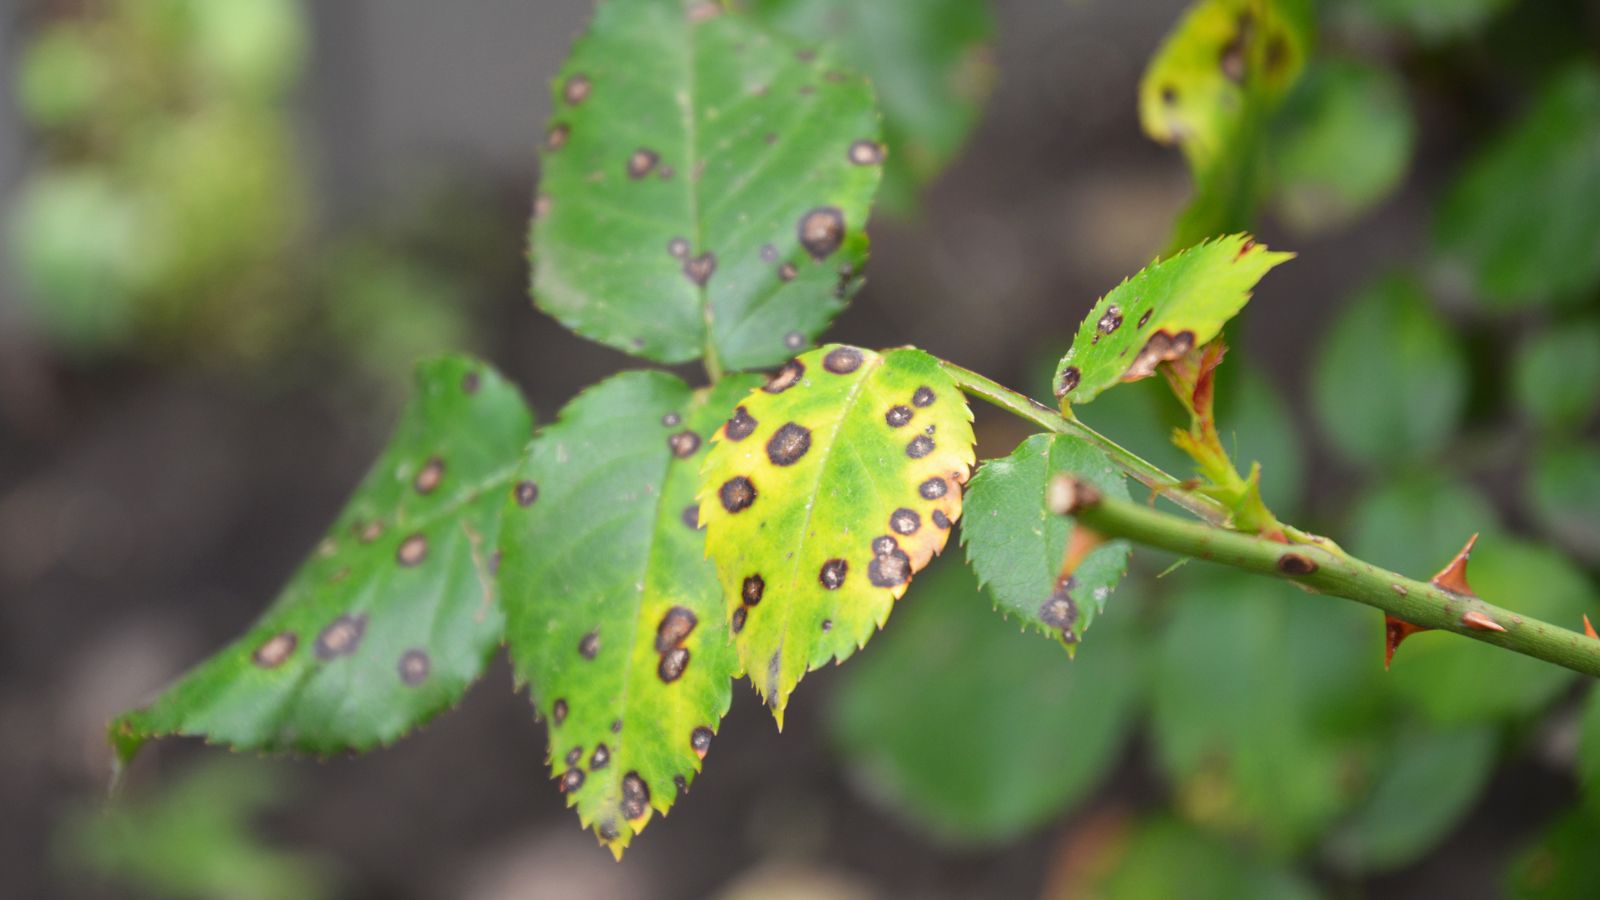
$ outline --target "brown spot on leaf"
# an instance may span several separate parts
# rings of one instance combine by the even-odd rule
[[[939,509],[935,509],[931,514],[931,519],[938,529],[948,530],[952,524],[950,520],[943,510]]]
[[[320,632],[314,644],[314,652],[317,658],[325,661],[353,653],[359,645],[365,629],[368,617],[364,614],[351,615],[345,614],[337,617]]]
[[[884,157],[883,146],[875,141],[863,139],[852,142],[848,151],[848,159],[855,165],[862,166],[882,164]]]
[[[826,561],[820,569],[818,579],[824,588],[830,590],[836,590],[842,586],[848,573],[848,564],[846,560],[839,558],[835,558]]]
[[[701,441],[698,435],[689,429],[672,434],[668,439],[668,445],[674,456],[681,459],[690,457],[699,449]]]
[[[1069,591],[1070,582],[1059,583],[1055,590],[1039,608],[1038,615],[1041,621],[1049,627],[1059,630],[1066,635],[1070,635],[1078,614],[1077,606]]]
[[[823,260],[836,251],[842,244],[847,229],[843,213],[838,207],[825,206],[815,208],[805,214],[798,222],[797,229],[799,240],[802,246],[814,259]]]
[[[703,726],[698,726],[691,733],[690,740],[691,748],[698,758],[704,760],[709,750],[714,734],[710,728]]]
[[[604,743],[598,743],[590,757],[589,767],[591,771],[597,771],[603,769],[609,764],[610,758],[609,747]]]
[[[581,745],[572,748],[565,757],[565,761],[568,766],[577,766],[583,755],[583,749]]]
[[[416,476],[413,483],[413,487],[418,493],[427,494],[437,488],[443,477],[445,469],[445,465],[441,457],[435,456],[428,460]]]
[[[292,632],[284,631],[273,635],[261,644],[252,654],[252,662],[260,668],[271,669],[281,665],[292,654],[298,643],[297,636]]]
[[[632,153],[627,162],[626,169],[629,177],[636,180],[646,177],[656,166],[660,160],[659,154],[649,148],[639,148]]]
[[[1067,367],[1062,373],[1055,389],[1055,397],[1064,397],[1079,385],[1081,378],[1081,374],[1079,369],[1075,367]]]
[[[863,362],[863,357],[860,351],[854,347],[840,346],[832,350],[824,357],[823,364],[824,369],[832,373],[842,375],[851,373],[857,370]]]
[[[808,452],[811,442],[811,434],[810,430],[794,422],[789,422],[780,427],[768,442],[766,449],[769,459],[774,465],[787,466],[795,464]]]
[[[926,408],[935,402],[936,396],[934,392],[928,386],[920,386],[913,394],[912,401],[913,405],[920,408]]]
[[[875,586],[882,588],[890,588],[898,586],[909,580],[911,572],[910,559],[904,551],[897,547],[888,553],[877,555],[869,565],[868,572],[869,581]]]
[[[597,631],[590,631],[581,638],[577,646],[580,656],[587,660],[595,660],[600,648],[600,637]]]
[[[724,427],[724,435],[728,440],[736,442],[741,441],[750,435],[758,426],[759,422],[751,416],[745,406],[739,405]]]
[[[566,103],[573,106],[579,105],[589,96],[591,89],[591,83],[584,74],[578,73],[569,77],[564,84],[562,94]]]
[[[797,268],[791,263],[786,262],[779,266],[778,273],[780,280],[786,282],[793,281],[797,276]]]
[[[691,658],[691,653],[687,648],[677,647],[662,654],[658,667],[658,676],[664,683],[672,683],[681,677],[688,666]]]
[[[516,485],[514,492],[517,503],[524,507],[530,506],[537,500],[539,491],[536,483],[530,480],[522,480]]]
[[[683,260],[683,272],[686,278],[698,286],[705,286],[716,270],[716,258],[714,253],[707,251],[695,257]]]
[[[902,405],[897,405],[890,408],[885,415],[885,421],[891,427],[897,428],[907,425],[913,417],[913,411],[909,407]]]
[[[733,611],[731,618],[731,630],[733,634],[738,634],[742,632],[747,619],[748,613],[746,607],[740,606]]]
[[[738,513],[752,505],[757,496],[757,492],[753,484],[748,478],[741,476],[735,476],[724,483],[719,490],[719,499],[725,510],[730,513]]]
[[[781,393],[799,383],[805,372],[805,365],[797,359],[794,359],[785,364],[762,388],[766,393],[773,394]]]
[[[413,648],[406,651],[400,658],[397,664],[397,670],[402,683],[408,686],[417,686],[426,680],[431,670],[431,662],[427,653],[419,648]]]
[[[753,606],[758,604],[763,597],[765,584],[764,579],[760,574],[753,574],[744,579],[741,588],[741,598],[743,603]]]
[[[568,703],[563,699],[557,699],[554,703],[552,709],[552,720],[555,725],[561,725],[564,721],[568,714]]]
[[[413,567],[419,564],[426,558],[428,547],[427,537],[420,533],[414,533],[406,538],[399,546],[396,553],[396,560],[401,566]]]
[[[356,526],[358,540],[364,544],[370,544],[377,540],[384,532],[384,523],[379,519],[374,519]]]
[[[628,772],[622,782],[622,798],[620,808],[624,817],[632,822],[648,814],[650,793],[647,783],[635,772]]]
[[[1141,316],[1136,325],[1136,327],[1142,328],[1147,324],[1153,313],[1153,308],[1151,309],[1147,309]]]
[[[934,500],[944,497],[948,491],[948,484],[943,478],[933,477],[920,484],[918,489],[920,496],[928,500]]]
[[[1124,382],[1138,380],[1154,374],[1159,364],[1179,359],[1194,348],[1194,332],[1186,330],[1170,336],[1165,330],[1160,330],[1151,335],[1122,376]]]
[[[936,448],[933,440],[925,434],[914,437],[907,445],[905,451],[907,456],[914,459],[919,459],[927,456]]]
[[[908,508],[899,508],[892,513],[889,520],[889,528],[897,534],[908,535],[915,533],[920,527],[921,521],[918,513]]]
[[[1100,333],[1107,335],[1114,333],[1123,324],[1123,315],[1119,307],[1113,303],[1105,312],[1097,323],[1097,328]]]
[[[671,649],[679,646],[691,634],[698,624],[698,620],[694,612],[683,606],[673,606],[662,618],[658,625],[655,647],[657,653],[664,653]]]
[[[585,780],[585,776],[582,770],[574,767],[567,770],[562,776],[560,782],[560,790],[564,793],[572,793],[581,788]]]

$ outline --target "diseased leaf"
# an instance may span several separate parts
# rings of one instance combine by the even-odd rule
[[[1498,735],[1496,727],[1479,725],[1447,729],[1416,730],[1399,735],[1378,763],[1380,768],[1370,794],[1330,841],[1330,852],[1346,870],[1372,872],[1392,869],[1417,859],[1437,845],[1478,800],[1494,769]]]
[[[830,720],[835,741],[865,787],[862,793],[902,819],[941,840],[960,845],[999,845],[1060,815],[1084,798],[1115,764],[1133,726],[1143,681],[1133,628],[1134,606],[1120,602],[1072,662],[1042,642],[1020,640],[1012,627],[991,615],[969,569],[948,559],[921,576],[916,599],[866,658],[851,667],[833,698]]]
[[[1195,180],[1195,195],[1178,219],[1170,246],[1175,250],[1215,236],[1251,227],[1264,179],[1263,152],[1268,120],[1279,101],[1300,75],[1310,44],[1309,13],[1299,0],[1198,0],[1165,40],[1145,71],[1139,90],[1140,119],[1146,133],[1160,143],[1181,146]]]
[[[1215,338],[1226,322],[1245,307],[1257,282],[1273,267],[1293,257],[1292,253],[1274,252],[1240,233],[1199,244],[1165,260],[1158,260],[1123,282],[1099,300],[1082,323],[1071,348],[1058,364],[1054,378],[1055,394],[1065,404],[1086,403],[1115,384],[1152,376],[1161,362],[1172,360]]]
[[[1397,692],[1428,717],[1441,724],[1485,722],[1534,715],[1571,683],[1573,672],[1528,657],[1504,652],[1499,648],[1447,634],[1423,632],[1407,639],[1403,652],[1396,654],[1389,676]],[[1469,581],[1480,597],[1507,609],[1551,622],[1579,624],[1583,613],[1595,610],[1596,596],[1582,572],[1553,550],[1502,538],[1492,541],[1479,540],[1468,567]]]
[[[1312,392],[1315,413],[1328,440],[1351,461],[1373,465],[1392,465],[1426,458],[1444,449],[1464,412],[1468,383],[1466,359],[1447,323],[1430,307],[1428,298],[1412,280],[1391,276],[1365,289],[1342,309],[1322,345],[1313,371]]]
[[[911,348],[876,353],[842,345],[831,345],[799,356],[740,405],[718,433],[702,472],[700,515],[707,526],[707,549],[717,564],[741,664],[781,725],[788,696],[806,672],[854,653],[882,626],[913,575],[941,551],[962,508],[961,492],[974,458],[970,408],[937,359]]]
[[[1306,231],[1318,231],[1349,223],[1380,202],[1399,185],[1409,163],[1416,132],[1403,84],[1387,69],[1351,59],[1328,59],[1310,67],[1275,118],[1269,143],[1276,208],[1291,225]]]
[[[1131,547],[1123,540],[1108,541],[1094,547],[1066,573],[1063,566],[1076,525],[1071,518],[1051,512],[1046,499],[1052,478],[1066,473],[1093,484],[1109,496],[1125,500],[1130,497],[1124,479],[1103,452],[1079,438],[1058,434],[1037,434],[1026,439],[1007,457],[986,461],[974,475],[965,500],[966,516],[961,535],[969,561],[998,611],[1073,649],[1105,607],[1107,598],[1125,573]]]
[[[1594,417],[1600,406],[1600,346],[1600,321],[1590,319],[1562,323],[1538,332],[1519,349],[1515,362],[1514,381],[1516,402],[1520,410],[1537,425],[1551,430],[1573,430]]]
[[[884,114],[884,137],[888,149],[880,205],[903,213],[915,207],[916,189],[938,175],[957,153],[975,124],[996,76],[989,51],[996,26],[987,0],[876,0],[866,3],[849,0],[752,0],[752,13],[775,26],[805,39],[833,41],[843,59],[871,78]]]
[[[1476,294],[1493,306],[1507,308],[1530,304],[1551,304],[1581,299],[1600,282],[1600,203],[1574,201],[1600,195],[1600,66],[1586,64],[1567,70],[1546,85],[1524,117],[1480,154],[1466,169],[1441,206],[1435,234],[1442,256],[1470,279]]]
[[[267,613],[240,639],[201,664],[145,707],[114,720],[110,735],[123,761],[131,758],[147,739],[169,735],[196,735],[239,749],[317,753],[364,750],[391,742],[458,700],[480,673],[501,638],[503,620],[491,574],[503,496],[532,422],[516,388],[485,364],[465,357],[440,357],[418,365],[415,394],[389,444],[314,553],[289,582]]]
[[[1574,441],[1541,447],[1532,459],[1525,488],[1528,502],[1535,516],[1550,536],[1583,560],[1600,561],[1600,448],[1589,442]]]
[[[746,368],[776,363],[810,342],[844,306],[867,254],[867,212],[880,178],[884,152],[871,88],[863,78],[841,69],[823,51],[800,47],[704,0],[610,0],[598,6],[589,32],[575,47],[554,87],[555,111],[543,151],[543,176],[532,229],[533,293],[538,306],[580,334],[645,358],[676,363],[712,353],[727,367]]]
[[[549,724],[549,763],[581,822],[619,856],[656,810],[665,814],[694,776],[729,705],[737,664],[726,626],[724,602],[698,523],[695,495],[706,442],[737,399],[761,380],[756,376],[726,377],[713,388],[694,391],[671,374],[637,371],[621,373],[580,394],[531,443],[504,515],[501,574],[507,613],[507,641],[518,678],[531,684],[534,704]]]

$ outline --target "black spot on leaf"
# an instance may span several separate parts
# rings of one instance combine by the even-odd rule
[[[631,821],[645,816],[649,807],[650,793],[647,783],[635,772],[628,772],[622,782],[622,798],[620,808],[624,817]]]
[[[567,104],[574,106],[581,104],[589,96],[591,89],[591,83],[585,75],[578,73],[568,77],[563,86],[563,98]]]
[[[537,500],[539,491],[537,484],[530,480],[523,480],[516,485],[514,493],[517,503],[524,507],[530,506]]]
[[[746,623],[748,614],[747,607],[741,606],[735,609],[732,614],[730,626],[733,634],[737,634],[741,633]]]
[[[810,430],[793,422],[789,422],[779,428],[768,442],[766,450],[771,463],[780,466],[789,466],[800,460],[810,450],[811,438]]]
[[[693,611],[681,606],[673,606],[662,618],[658,624],[655,648],[658,655],[678,646],[691,634],[698,624],[698,620]]]
[[[1108,335],[1113,333],[1123,324],[1123,315],[1119,307],[1113,304],[1104,313],[1097,324],[1099,332]]]
[[[681,514],[681,518],[685,525],[692,529],[699,530],[699,507],[695,504],[685,506]]]
[[[1062,373],[1054,393],[1058,397],[1064,397],[1078,386],[1082,377],[1079,369],[1075,367],[1067,367]]]
[[[836,251],[842,244],[846,230],[844,215],[838,207],[827,206],[816,208],[806,213],[799,221],[797,228],[800,244],[814,259],[823,260]]]
[[[911,535],[919,529],[921,522],[920,517],[917,512],[908,508],[899,508],[892,513],[889,520],[889,527],[893,532],[903,535]]]
[[[566,144],[570,134],[570,126],[564,123],[557,123],[551,127],[547,133],[546,142],[546,149],[551,152],[559,150]]]
[[[858,166],[876,165],[882,163],[884,156],[882,145],[872,140],[861,139],[853,142],[850,146],[847,154],[850,162]]]
[[[278,667],[292,654],[298,643],[297,637],[294,633],[286,631],[272,635],[252,653],[252,662],[259,667],[269,669]]]
[[[924,499],[933,500],[941,498],[948,492],[948,486],[945,480],[939,477],[934,477],[923,482],[918,489],[920,494]]]
[[[743,603],[753,606],[759,604],[764,594],[764,578],[759,574],[754,574],[744,578],[741,589],[741,598]]]
[[[877,587],[890,588],[903,584],[910,578],[911,566],[909,558],[903,550],[896,548],[889,553],[877,555],[869,565],[868,574],[869,581]]]
[[[678,647],[668,651],[661,656],[658,668],[658,676],[663,682],[671,683],[680,678],[689,665],[691,654],[687,648]]]
[[[431,662],[427,653],[419,648],[413,648],[406,651],[400,658],[397,664],[397,668],[400,679],[406,686],[417,686],[427,679],[431,669]]]
[[[703,726],[698,726],[692,732],[690,738],[691,749],[702,761],[708,753],[714,735],[710,728]]]
[[[753,484],[747,477],[737,476],[725,482],[719,490],[719,499],[725,510],[730,513],[737,513],[751,507],[758,494]]]
[[[590,631],[581,638],[578,644],[578,652],[585,660],[593,660],[598,654],[600,647],[600,637],[597,631]]]
[[[427,494],[436,489],[443,477],[445,469],[445,465],[441,457],[435,456],[428,460],[416,476],[413,482],[414,490],[421,494]]]
[[[320,632],[314,644],[314,652],[317,658],[325,661],[354,653],[361,641],[368,618],[363,614],[353,615],[345,614],[336,618]]]
[[[823,366],[829,372],[841,375],[852,373],[858,369],[863,361],[862,353],[854,347],[845,347],[841,346],[832,350],[824,357]]]
[[[897,405],[890,408],[885,415],[885,420],[888,425],[895,428],[902,427],[909,423],[913,416],[913,412],[909,407],[901,405]]]
[[[558,726],[563,723],[568,714],[568,703],[563,699],[557,699],[554,703],[552,709],[552,720],[554,724]]]
[[[668,439],[668,445],[675,458],[686,458],[692,456],[698,449],[701,442],[699,436],[689,429],[671,435]]]
[[[679,236],[675,236],[668,241],[667,246],[667,251],[670,256],[680,260],[687,260],[690,249],[690,244],[686,238]]]
[[[655,168],[660,159],[659,154],[649,148],[639,148],[631,154],[627,162],[627,173],[630,178],[637,180],[645,177]]]
[[[907,445],[905,452],[910,458],[917,459],[925,457],[935,449],[935,442],[925,434],[914,437]]]
[[[764,392],[771,394],[781,393],[799,383],[805,372],[805,365],[796,359],[785,364],[763,387]]]
[[[428,549],[428,543],[426,537],[420,533],[414,533],[406,538],[397,549],[396,556],[397,561],[401,566],[412,567],[420,564],[426,557]]]
[[[709,251],[692,258],[685,259],[683,263],[683,273],[690,281],[699,286],[705,286],[716,270],[717,261],[715,255]]]
[[[581,788],[585,780],[585,776],[582,770],[575,768],[569,768],[563,775],[560,781],[560,788],[563,793],[572,793]]]
[[[848,571],[848,564],[846,560],[836,557],[825,562],[819,572],[819,581],[823,587],[829,590],[836,590],[843,585]]]
[[[735,442],[740,441],[749,436],[758,426],[758,421],[751,417],[746,407],[742,405],[737,407],[733,415],[726,424],[724,434],[727,439]]]
[[[931,514],[931,519],[937,528],[944,529],[949,529],[952,523],[942,509],[935,509]]]
[[[605,768],[609,763],[610,758],[609,749],[605,743],[598,743],[590,758],[589,767],[591,771],[597,771]]]
[[[583,755],[583,749],[580,745],[572,748],[565,757],[565,761],[568,766],[577,766]]]

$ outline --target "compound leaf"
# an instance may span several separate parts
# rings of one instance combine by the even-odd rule
[[[1572,200],[1600,195],[1600,74],[1600,67],[1588,64],[1567,70],[1547,85],[1524,118],[1473,161],[1444,200],[1435,232],[1442,256],[1468,276],[1480,297],[1499,307],[1582,299],[1600,280],[1600,204]]]
[[[974,475],[965,500],[966,516],[961,535],[969,561],[1000,612],[1018,617],[1025,625],[1072,648],[1104,609],[1107,597],[1126,571],[1130,550],[1126,541],[1109,541],[1094,547],[1065,574],[1063,565],[1075,523],[1068,517],[1051,512],[1046,501],[1050,482],[1056,475],[1069,474],[1092,483],[1108,495],[1125,500],[1129,495],[1123,478],[1102,451],[1079,438],[1058,434],[1036,434],[1025,440],[1008,457],[986,461]]]
[[[1165,260],[1158,260],[1123,282],[1099,300],[1082,323],[1071,348],[1058,364],[1054,378],[1055,394],[1064,404],[1086,403],[1113,385],[1152,376],[1159,363],[1175,359],[1215,338],[1225,324],[1246,305],[1257,282],[1272,268],[1294,256],[1290,253],[1271,251],[1242,233],[1201,243]]]
[[[842,58],[871,78],[884,114],[884,135],[888,150],[880,204],[904,212],[914,205],[916,189],[937,175],[957,153],[975,124],[996,75],[988,52],[995,31],[993,14],[986,0],[876,0],[867,4],[846,0],[754,0],[751,12],[787,32],[810,39],[834,41]]]
[[[506,509],[501,543],[508,644],[518,678],[531,684],[534,704],[549,723],[551,771],[584,824],[619,856],[656,810],[664,814],[694,776],[729,705],[737,661],[727,632],[721,591],[706,553],[694,498],[705,443],[736,400],[760,380],[755,376],[724,378],[716,387],[695,391],[667,373],[635,371],[615,376],[578,395],[530,445]]]
[[[840,69],[822,52],[796,46],[705,0],[611,0],[599,5],[589,32],[577,45],[553,88],[556,109],[544,148],[542,185],[532,230],[533,294],[538,306],[580,334],[646,358],[675,363],[710,354],[734,369],[777,363],[811,341],[843,307],[867,252],[866,219],[885,158],[871,89],[863,78]]]
[[[854,653],[882,626],[913,575],[941,551],[961,510],[961,490],[974,458],[970,408],[937,359],[910,347],[879,353],[836,344],[799,356],[739,406],[718,434],[702,473],[700,518],[707,524],[707,549],[716,561],[742,666],[781,724],[788,696],[806,672]]]
[[[418,365],[415,395],[390,442],[313,555],[292,578],[268,612],[242,638],[197,667],[146,707],[114,720],[110,735],[123,761],[130,759],[148,738],[192,734],[239,749],[327,754],[388,744],[456,701],[480,674],[501,637],[503,621],[490,570],[499,527],[502,496],[531,431],[531,418],[516,388],[485,364],[465,357],[441,357]]]
[[[1134,631],[1135,606],[1120,603],[1071,663],[1043,641],[1019,641],[1014,629],[990,614],[969,569],[948,559],[921,576],[916,599],[862,661],[853,665],[834,695],[829,719],[836,745],[866,786],[865,796],[942,841],[989,846],[1004,843],[1058,815],[1083,798],[1117,762],[1135,721],[1143,680]],[[963,529],[973,521],[970,508]]]

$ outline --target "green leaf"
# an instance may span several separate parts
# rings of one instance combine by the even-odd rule
[[[1350,59],[1328,59],[1311,66],[1274,121],[1269,153],[1273,169],[1275,204],[1288,224],[1308,232],[1323,230],[1351,222],[1389,195],[1400,183],[1410,162],[1416,132],[1403,83],[1387,69]]]
[[[1600,449],[1592,442],[1574,442],[1541,447],[1533,458],[1525,487],[1527,500],[1535,516],[1549,535],[1583,559],[1600,562]]]
[[[1594,351],[1600,344],[1600,321],[1591,319],[1564,323],[1540,331],[1520,347],[1515,361],[1514,380],[1516,401],[1520,409],[1540,427],[1555,430],[1573,430],[1593,418],[1600,403],[1600,354]]]
[[[866,219],[881,174],[882,142],[871,88],[864,79],[840,69],[824,52],[799,47],[703,0],[610,0],[598,6],[589,32],[575,47],[553,89],[555,111],[542,154],[543,174],[532,232],[533,293],[538,306],[578,333],[625,351],[663,362],[681,362],[707,354],[734,369],[779,362],[812,340],[844,306],[867,254]]]
[[[884,133],[887,150],[881,204],[903,213],[915,207],[915,190],[939,174],[958,152],[976,123],[996,75],[989,51],[994,35],[994,18],[986,0],[876,0],[867,4],[842,0],[752,0],[752,13],[770,24],[807,40],[832,42],[842,59],[871,78],[884,114]]]
[[[1422,580],[1443,568],[1475,532],[1486,541],[1497,540],[1502,528],[1494,506],[1473,487],[1450,479],[1440,472],[1419,472],[1392,479],[1361,497],[1352,509],[1348,529],[1350,550],[1357,557]]]
[[[1146,70],[1139,88],[1140,119],[1146,133],[1161,144],[1178,144],[1185,154],[1196,184],[1195,196],[1176,222],[1171,245],[1174,249],[1252,225],[1263,181],[1263,154],[1268,120],[1277,103],[1299,77],[1311,41],[1309,12],[1300,0],[1198,0],[1166,39]]]
[[[1447,633],[1423,632],[1410,637],[1395,656],[1389,675],[1397,692],[1428,717],[1441,724],[1487,722],[1534,715],[1556,698],[1571,682],[1574,672]],[[1582,613],[1595,611],[1596,599],[1584,573],[1551,549],[1504,539],[1477,542],[1469,567],[1469,581],[1480,597],[1514,612],[1580,629]],[[1374,641],[1379,636],[1374,622]]]
[[[1411,862],[1434,848],[1464,816],[1480,796],[1493,771],[1497,747],[1497,728],[1490,726],[1469,726],[1442,730],[1414,730],[1399,736],[1383,759],[1372,792],[1330,841],[1330,854],[1339,860],[1343,869],[1360,872],[1386,871]]]
[[[1580,299],[1600,283],[1600,204],[1574,201],[1600,195],[1600,88],[1600,66],[1587,64],[1569,69],[1546,84],[1526,115],[1471,162],[1442,204],[1435,233],[1440,250],[1447,263],[1468,277],[1477,294],[1491,306],[1509,308],[1531,303],[1557,303]]]
[[[695,494],[706,442],[737,399],[761,380],[755,376],[725,378],[713,388],[694,391],[671,374],[635,371],[619,374],[578,395],[531,444],[504,513],[501,575],[507,614],[507,642],[519,680],[532,684],[533,703],[549,723],[551,769],[581,821],[619,856],[655,810],[665,814],[694,776],[729,705],[737,663],[727,631],[722,596],[698,526]]]
[[[1576,765],[1578,778],[1583,788],[1586,801],[1591,809],[1600,814],[1600,686],[1593,686],[1588,689],[1579,724],[1579,744]]]
[[[1595,865],[1594,849],[1600,842],[1600,812],[1580,808],[1560,818],[1531,845],[1520,853],[1508,872],[1507,895],[1520,900],[1589,900],[1600,895],[1600,868]]]
[[[1353,802],[1348,775],[1355,760],[1360,735],[1381,698],[1380,669],[1373,664],[1378,632],[1360,608],[1307,599],[1273,582],[1230,571],[1192,567],[1173,577],[1178,594],[1158,642],[1152,722],[1156,754],[1164,772],[1177,783],[1182,803],[1199,819],[1226,830],[1245,832],[1264,845],[1283,851],[1300,848],[1322,833]]]
[[[1363,290],[1340,311],[1319,352],[1311,380],[1314,409],[1327,439],[1349,460],[1369,465],[1394,465],[1427,458],[1444,450],[1458,425],[1467,399],[1468,375],[1464,354],[1446,322],[1432,310],[1427,297],[1412,280],[1391,276]]]
[[[1089,862],[1088,869],[1092,884],[1081,895],[1106,900],[1147,900],[1176,897],[1236,900],[1312,900],[1319,896],[1313,887],[1289,868],[1254,855],[1237,845],[1172,819],[1158,819],[1140,824],[1132,836],[1114,844]]]
[[[251,821],[288,801],[294,793],[285,772],[259,762],[213,757],[164,786],[159,794],[135,803],[120,800],[108,806],[77,812],[67,818],[57,838],[60,855],[76,870],[86,870],[121,888],[137,891],[139,896],[178,898],[235,898],[239,900],[309,900],[335,896],[337,883],[331,861],[317,856],[281,851],[255,832]]]
[[[999,612],[1073,649],[1105,607],[1107,597],[1126,572],[1130,549],[1126,541],[1109,541],[1094,548],[1063,581],[1063,565],[1070,537],[1076,526],[1071,518],[1051,512],[1046,501],[1050,482],[1055,475],[1070,474],[1090,482],[1111,497],[1126,500],[1130,497],[1123,477],[1103,452],[1077,437],[1057,434],[1036,434],[1025,440],[1008,457],[986,461],[974,475],[965,500],[966,519],[961,532],[968,559]]]
[[[859,777],[866,797],[945,843],[990,846],[1003,844],[1059,815],[1084,798],[1116,762],[1133,726],[1142,680],[1132,629],[1133,605],[1123,602],[1105,618],[1093,641],[1070,662],[1042,642],[1020,640],[1014,630],[991,615],[970,571],[951,559],[922,575],[916,600],[866,658],[851,668],[833,697],[830,722],[836,744]]]
[[[147,739],[169,735],[195,735],[239,749],[327,754],[388,744],[458,700],[480,673],[501,638],[503,620],[491,577],[503,495],[532,422],[517,389],[484,363],[457,356],[436,358],[418,365],[415,395],[390,442],[310,559],[300,568],[265,615],[243,637],[197,667],[146,707],[114,720],[110,734],[122,760],[130,759]]]
[[[798,357],[736,409],[717,437],[702,472],[701,520],[707,524],[707,551],[716,561],[742,666],[781,724],[788,696],[806,672],[854,653],[881,627],[912,576],[941,551],[962,508],[961,490],[974,459],[971,414],[964,397],[935,358],[911,347],[879,353],[831,344]]]
[[[1054,378],[1055,394],[1066,403],[1086,403],[1117,383],[1153,376],[1159,363],[1177,358],[1217,337],[1225,323],[1245,307],[1257,282],[1273,267],[1291,258],[1293,254],[1268,250],[1241,233],[1202,243],[1144,268],[1099,300],[1081,325],[1072,346],[1057,366]]]

